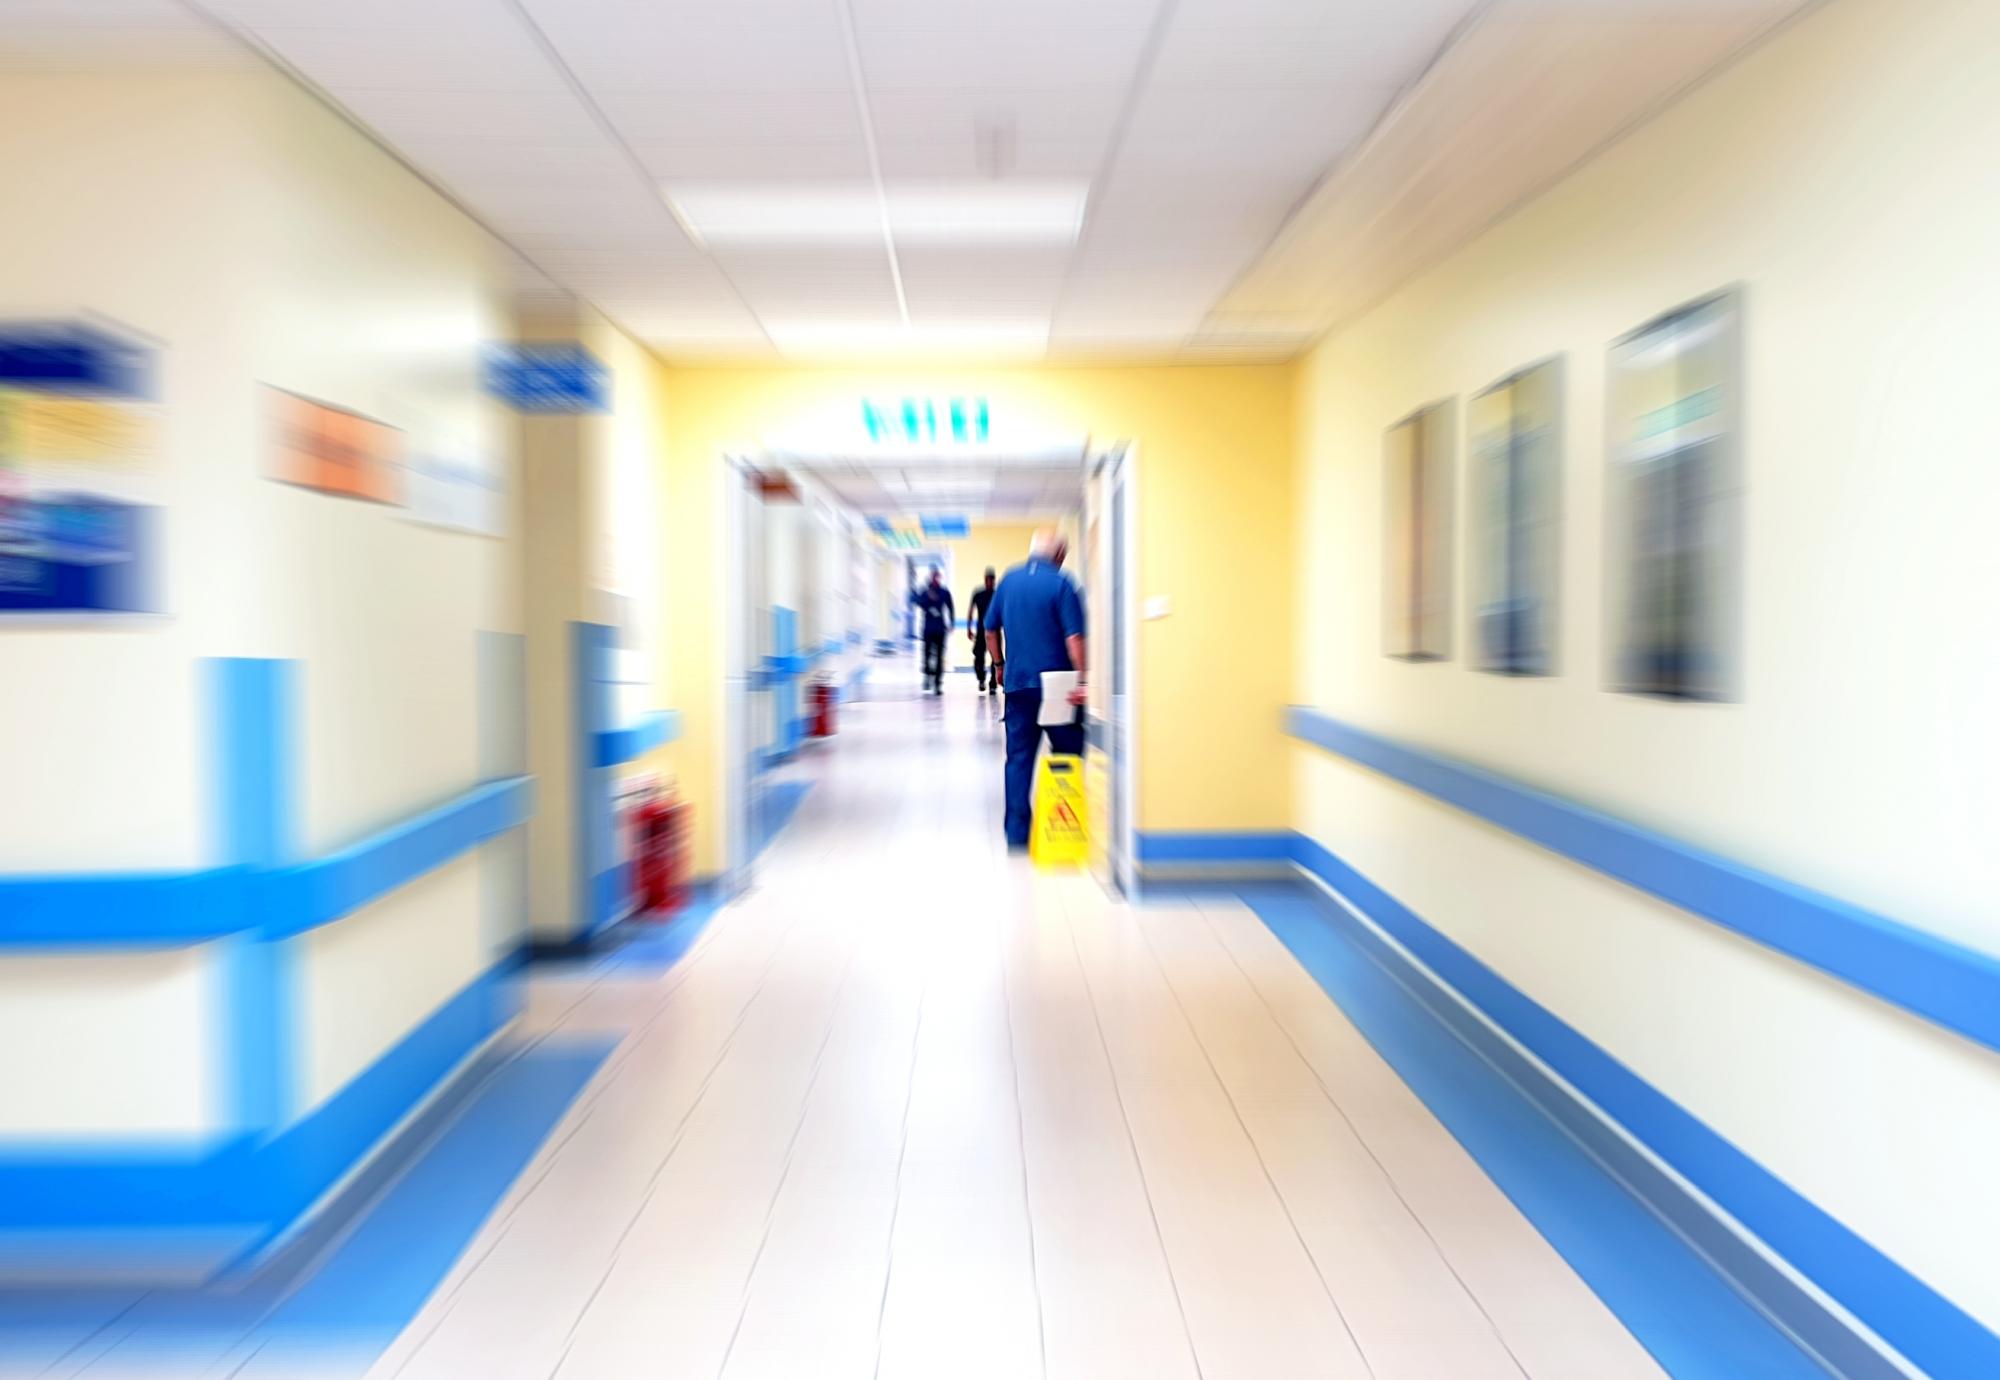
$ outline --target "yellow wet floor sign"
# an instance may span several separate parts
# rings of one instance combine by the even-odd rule
[[[1037,775],[1030,854],[1036,863],[1045,867],[1088,862],[1088,833],[1082,757],[1052,753],[1041,760]]]

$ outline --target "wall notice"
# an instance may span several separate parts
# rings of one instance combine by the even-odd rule
[[[505,535],[505,482],[497,459],[467,445],[446,443],[413,448],[405,465],[406,515],[413,522],[494,537]]]
[[[358,413],[268,385],[264,386],[265,402],[272,429],[272,446],[267,473],[280,482],[332,494],[395,506],[403,505],[403,435],[398,429]]]
[[[144,499],[157,444],[158,409],[152,398],[154,351],[92,321],[0,322],[0,615],[66,616],[160,612],[161,509]]]

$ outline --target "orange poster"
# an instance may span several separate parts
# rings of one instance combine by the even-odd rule
[[[397,506],[402,504],[400,476],[402,432],[384,423],[268,385],[264,389],[274,435],[269,474],[279,481],[317,490]]]

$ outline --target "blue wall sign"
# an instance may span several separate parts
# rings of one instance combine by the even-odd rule
[[[154,351],[82,320],[0,322],[0,385],[46,392],[132,399],[152,396]]]
[[[521,343],[489,349],[485,369],[487,391],[518,411],[530,413],[598,413],[610,411],[609,371],[580,345],[567,342]]]
[[[155,508],[90,493],[51,493],[12,496],[0,490],[0,613],[135,613],[160,611],[158,578],[159,512]]]

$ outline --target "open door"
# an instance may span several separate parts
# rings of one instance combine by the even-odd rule
[[[1137,894],[1137,629],[1136,470],[1134,446],[1122,442],[1090,459],[1085,494],[1084,534],[1090,697],[1086,720],[1093,767],[1088,775],[1092,792],[1093,852],[1100,877],[1128,897]]]

